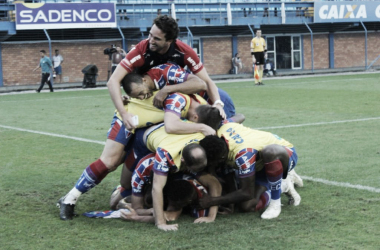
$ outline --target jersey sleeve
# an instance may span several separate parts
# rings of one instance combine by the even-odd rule
[[[172,158],[168,152],[164,149],[159,147],[156,150],[155,161],[154,159],[153,169],[154,173],[160,175],[167,176],[171,167],[176,167]]]
[[[174,64],[170,64],[169,67],[167,67],[165,68],[163,73],[164,73],[165,80],[167,81],[167,85],[171,85],[178,84],[182,83],[186,81],[189,75],[185,70],[178,65]]]
[[[175,64],[167,63],[168,64],[163,64],[153,68],[148,71],[147,73],[155,83],[157,85],[158,89],[161,89],[167,85],[171,85],[178,84],[185,82],[187,80],[189,73],[187,73],[184,69],[179,66]]]
[[[132,193],[137,196],[143,196],[143,191],[144,187],[147,183],[151,181],[150,176],[151,178],[151,172],[153,167],[154,161],[154,154],[152,153],[140,160],[136,167],[136,168],[133,173],[131,182],[132,184]]]
[[[133,49],[127,53],[125,57],[120,63],[121,66],[129,73],[133,72],[136,68],[143,66],[144,62],[144,55],[146,48],[147,40],[144,40],[137,44],[134,49]]]
[[[181,94],[177,93],[172,93],[174,94],[171,94],[165,99],[164,104],[164,111],[167,112],[171,112],[175,114],[179,117],[181,117],[181,113],[184,108],[186,107],[187,101],[185,97]]]
[[[251,41],[251,55],[254,51],[254,47],[255,47],[254,41],[254,37]]]
[[[200,60],[200,59],[194,50],[190,46],[186,44],[181,41],[177,40],[176,43],[177,46],[179,50],[183,53],[184,53],[184,63],[189,69],[189,70],[195,74],[199,72],[203,69],[203,64]]]
[[[247,148],[242,150],[235,156],[235,163],[239,170],[238,169],[238,174],[239,178],[245,178],[254,175],[255,173],[256,159],[258,151],[254,149]]]

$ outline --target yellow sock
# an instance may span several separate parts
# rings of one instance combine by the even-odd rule
[[[262,82],[263,74],[263,70],[259,70],[259,74],[260,78],[259,76],[259,82]]]

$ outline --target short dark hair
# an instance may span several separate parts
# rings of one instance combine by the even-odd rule
[[[192,143],[187,145],[183,148],[182,155],[182,156],[187,166],[201,166],[206,162],[207,164],[207,158],[205,149],[203,147],[196,143]],[[202,153],[201,155],[197,157],[193,155],[195,149],[199,149],[203,152]],[[204,169],[200,170],[199,169],[197,170],[201,171]],[[206,167],[206,165],[203,166]]]
[[[162,15],[157,17],[156,17],[153,22],[165,35],[165,39],[168,40],[173,40],[177,39],[179,31],[179,28],[177,23],[175,19],[166,15]]]
[[[60,50],[56,49],[55,52],[56,52]]]
[[[124,90],[127,95],[130,95],[132,91],[132,87],[131,86],[132,82],[133,82],[137,84],[142,84],[143,80],[142,81],[142,76],[136,73],[129,73],[122,79],[121,83]]]
[[[218,109],[209,105],[199,105],[195,110],[198,116],[198,123],[203,123],[209,126],[215,130],[217,130],[219,127],[222,121],[222,118]]]
[[[46,54],[46,51],[44,50],[41,50],[39,51],[43,53]]]
[[[169,201],[180,202],[189,200],[193,195],[195,191],[194,187],[193,186],[189,181],[180,179],[181,180],[176,180],[172,181],[169,185],[170,188],[168,188],[167,197]]]
[[[225,140],[215,135],[209,135],[199,141],[199,143],[204,149],[206,153],[208,163],[208,167],[209,166],[217,164],[221,164],[221,159],[228,154],[229,149]],[[224,160],[227,161],[227,159]]]

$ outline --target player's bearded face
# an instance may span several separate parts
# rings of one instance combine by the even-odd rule
[[[169,48],[171,41],[167,41],[165,37],[165,34],[155,25],[153,25],[150,31],[149,38],[149,49],[152,51],[162,54],[166,53]]]

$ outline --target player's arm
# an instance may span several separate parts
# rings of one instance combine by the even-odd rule
[[[152,193],[153,201],[153,205],[155,220],[155,225],[160,229],[166,231],[174,231],[178,230],[178,224],[169,224],[171,225],[166,224],[166,221],[164,216],[163,205],[163,189],[165,185],[167,180],[167,176],[158,174],[155,174],[153,178],[153,186]]]
[[[208,125],[201,123],[183,122],[177,114],[170,112],[165,112],[164,116],[165,130],[168,134],[186,134],[195,133],[199,132],[204,134],[205,136],[210,135],[215,135],[216,131]]]
[[[145,209],[144,206],[144,198],[136,195],[132,194],[132,198],[131,200],[132,204],[132,208],[136,211],[137,214],[142,216],[145,215],[149,215],[153,216],[153,209]]]
[[[174,221],[178,219],[182,212],[182,208],[179,209],[172,205],[169,199],[169,204],[167,209],[168,210],[164,211],[164,216],[167,222],[168,221]]]
[[[129,213],[123,210],[119,210],[121,211],[121,218],[125,220],[132,221],[142,222],[149,223],[154,223],[154,218],[152,215],[144,216],[138,214],[133,208],[128,205],[125,205],[125,209],[126,208],[130,211]]]
[[[222,187],[220,183],[213,175],[209,174],[204,174],[197,178],[201,184],[206,187],[211,197],[218,197],[221,195],[222,191]],[[215,221],[216,216],[218,212],[218,206],[216,205],[211,207],[210,206],[209,215],[206,217],[201,217],[195,220],[194,223],[201,223],[205,222],[207,223]]]
[[[40,63],[36,68],[33,69],[33,72],[37,70],[37,69],[41,67]]]
[[[251,42],[251,49],[252,61],[254,65],[256,63],[256,59],[253,53],[254,53],[254,48],[255,44],[254,43],[254,39],[252,39]]]
[[[223,204],[238,203],[243,202],[249,200],[254,196],[255,186],[255,175],[254,175],[244,178],[239,178],[242,188],[234,192],[232,192],[223,196],[217,197],[205,197],[201,199],[200,200],[200,206],[204,208],[211,206],[214,206]]]
[[[133,114],[128,113],[125,109],[122,97],[121,92],[120,84],[122,80],[128,73],[126,69],[125,69],[119,64],[107,83],[108,90],[115,107],[119,113],[122,118],[124,124],[128,130],[130,130],[134,128],[133,119],[132,121]]]
[[[154,106],[161,108],[162,108],[164,100],[165,100],[167,96],[171,93],[178,92],[186,94],[192,94],[207,90],[207,86],[205,82],[197,76],[189,74],[184,82],[179,84],[167,85],[160,90],[155,96],[153,102]]]
[[[219,111],[223,119],[227,118],[226,117],[226,115],[223,109],[224,104],[223,103],[220,99],[220,97],[217,86],[216,85],[212,79],[209,76],[205,68],[203,67],[200,71],[196,73],[196,77],[197,76],[203,80],[206,83],[207,87],[207,93],[209,97],[212,102],[214,107],[218,108]]]

